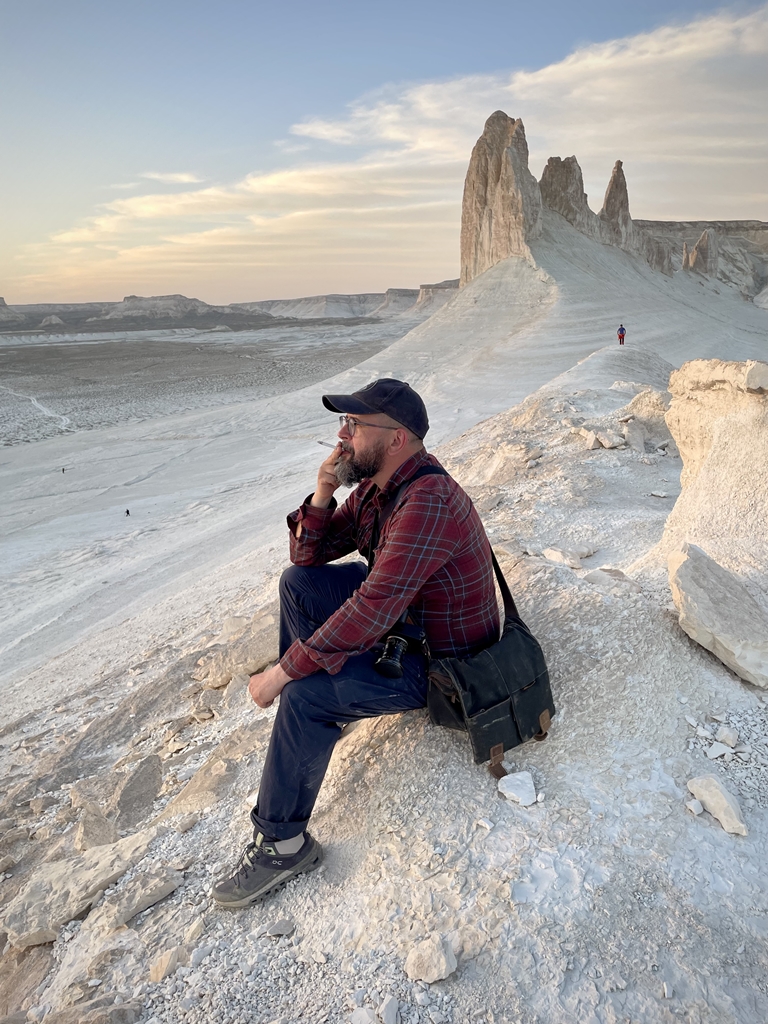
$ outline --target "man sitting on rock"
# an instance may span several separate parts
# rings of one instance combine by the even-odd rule
[[[470,498],[445,471],[418,474],[440,463],[423,448],[429,420],[422,399],[407,383],[381,378],[352,395],[323,395],[324,407],[341,414],[336,449],[320,466],[315,490],[289,518],[291,566],[283,574],[280,585],[280,659],[272,668],[251,677],[249,691],[257,706],[267,708],[281,695],[255,807],[250,814],[255,833],[232,876],[217,882],[211,894],[220,905],[230,908],[247,906],[322,862],[322,848],[306,829],[334,747],[345,723],[426,706],[427,658],[415,639],[401,658],[402,676],[391,678],[375,665],[388,630],[407,617],[413,635],[422,628],[433,657],[470,657],[499,639],[499,621],[489,540]],[[339,508],[333,496],[339,486],[359,485]],[[370,561],[327,564],[356,550]]]

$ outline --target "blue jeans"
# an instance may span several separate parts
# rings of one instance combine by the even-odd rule
[[[282,691],[262,775],[257,804],[250,814],[255,830],[274,840],[290,839],[306,829],[342,724],[426,706],[427,679],[425,658],[407,653],[403,658],[403,678],[390,680],[375,671],[376,650],[349,658],[335,676],[322,670],[302,679],[289,682]],[[283,573],[280,584],[280,656],[298,638],[306,640],[346,601],[365,579],[366,566],[360,562],[308,567],[291,566]]]

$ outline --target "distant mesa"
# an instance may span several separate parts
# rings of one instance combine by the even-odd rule
[[[430,314],[443,305],[458,291],[459,281],[455,279],[432,284],[426,284],[417,289],[390,288],[385,292],[371,293],[319,295],[289,299],[276,299],[245,303],[233,304],[233,308],[264,311],[274,316],[290,317],[299,319],[388,317],[393,316],[419,316],[425,314],[428,306]]]
[[[25,317],[12,309],[8,306],[4,298],[0,297],[0,324],[17,324],[24,321]]]
[[[159,330],[192,330],[220,334],[294,324],[311,319],[321,321],[402,318],[412,326],[424,320],[457,294],[459,282],[455,279],[434,284],[426,284],[417,289],[392,288],[385,292],[348,295],[338,294],[237,303],[224,306],[210,305],[201,300],[178,294],[155,296],[127,295],[121,302],[69,304],[39,304],[10,307],[0,298],[0,333],[17,334],[44,331],[48,333],[86,334]]]
[[[497,110],[489,117],[471,155],[465,182],[462,210],[460,283],[462,287],[497,263],[512,256],[534,259],[529,245],[541,236],[547,211],[560,215],[580,233],[644,259],[651,267],[669,276],[679,270],[714,278],[738,289],[745,298],[754,300],[757,305],[768,307],[768,224],[760,221],[660,222],[631,219],[628,190],[622,160],[616,160],[599,214],[590,210],[577,157],[550,157],[538,183],[528,168],[528,151],[523,122]]]

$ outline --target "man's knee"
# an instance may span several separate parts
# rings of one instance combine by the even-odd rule
[[[292,564],[285,569],[281,576],[279,586],[279,593],[281,601],[293,598],[296,594],[301,592],[305,589],[304,585],[308,575],[310,567],[297,566]]]

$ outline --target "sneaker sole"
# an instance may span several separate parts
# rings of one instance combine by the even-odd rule
[[[306,862],[291,869],[277,874],[268,886],[262,888],[240,900],[221,902],[213,892],[211,895],[217,905],[224,909],[238,909],[250,906],[267,896],[280,890],[292,879],[311,872],[321,865],[323,858],[322,847],[318,844],[314,853]]]

